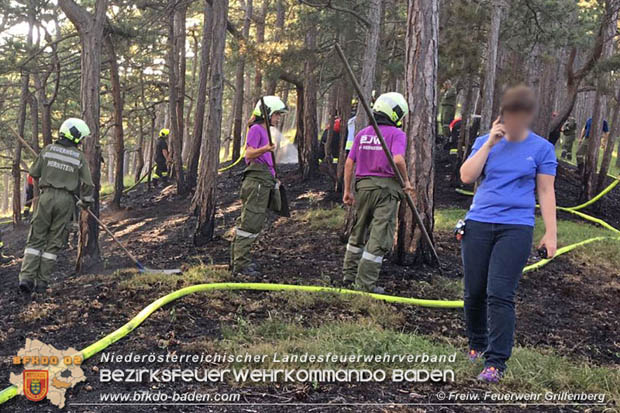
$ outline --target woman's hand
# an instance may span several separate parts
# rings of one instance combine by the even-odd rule
[[[343,203],[350,206],[354,205],[355,201],[354,195],[352,194],[350,190],[345,190],[343,197]]]
[[[506,134],[504,125],[501,122],[501,117],[499,116],[493,123],[491,131],[490,130],[488,141],[487,139],[486,144],[491,148],[501,140]]]
[[[557,234],[553,233],[546,232],[542,238],[538,246],[538,249],[545,248],[547,252],[546,258],[552,258],[556,254],[557,248]]]
[[[267,144],[261,148],[263,151],[263,153],[270,152],[270,151],[274,151],[276,148],[275,144]]]

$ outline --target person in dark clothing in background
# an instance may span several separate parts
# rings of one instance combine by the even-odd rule
[[[334,163],[337,163],[340,150],[340,136],[341,120],[339,116],[334,120],[333,131],[331,146],[331,153]],[[325,160],[325,146],[327,142],[329,130],[329,125],[323,132],[320,143],[320,153],[321,159]]]
[[[26,198],[24,211],[23,212],[23,216],[27,219],[30,215],[30,210],[32,206],[32,202],[34,195],[34,181],[32,177],[28,174],[27,177],[25,189]]]
[[[168,148],[168,144],[167,139],[170,132],[168,128],[163,128],[160,132],[159,137],[156,148],[155,158],[156,166],[155,174],[159,178],[165,183],[167,182],[168,178],[168,165],[171,161]],[[154,179],[155,187],[158,183],[158,179]]]

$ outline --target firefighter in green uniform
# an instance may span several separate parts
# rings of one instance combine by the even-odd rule
[[[450,137],[450,130],[449,126],[455,117],[455,113],[457,93],[456,89],[452,85],[451,81],[447,80],[444,84],[444,95],[443,93],[440,109],[440,114],[442,129],[442,133],[444,137]]]
[[[46,291],[49,280],[49,275],[55,266],[57,255],[66,244],[68,225],[74,209],[74,194],[80,193],[79,207],[86,208],[94,201],[93,194],[94,187],[87,161],[78,146],[83,139],[90,135],[90,129],[82,119],[69,118],[60,126],[59,139],[42,150],[30,169],[30,175],[38,181],[41,193],[36,211],[33,216],[24,254],[24,258],[19,276],[19,289],[26,293]]]
[[[372,126],[368,126],[357,134],[345,165],[344,188],[343,203],[356,206],[356,220],[347,244],[343,265],[344,285],[369,292],[384,293],[384,289],[376,286],[381,268],[383,257],[392,248],[398,206],[404,195],[388,159]],[[401,174],[405,180],[405,190],[411,192],[412,188],[409,182],[404,156],[406,152],[407,138],[405,134],[400,128],[403,119],[408,112],[408,104],[401,94],[392,92],[380,95],[373,107],[373,113],[388,147]],[[355,197],[351,191],[351,184],[354,173],[355,167]]]
[[[250,119],[246,143],[245,161],[247,166],[244,172],[244,177],[240,192],[242,207],[241,213],[231,246],[231,271],[236,274],[243,274],[255,277],[260,275],[257,265],[253,263],[250,254],[251,246],[261,231],[266,217],[271,189],[277,184],[272,156],[271,152],[275,149],[275,145],[270,144],[262,112],[261,101],[259,100]],[[264,100],[269,118],[267,121],[273,126],[278,125],[282,115],[289,110],[281,99],[275,96],[264,96]]]
[[[572,160],[572,150],[574,142],[576,138],[576,129],[577,127],[575,118],[571,116],[567,119],[566,123],[562,126],[563,141],[561,157],[563,159]]]

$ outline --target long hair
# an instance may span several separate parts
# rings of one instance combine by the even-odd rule
[[[255,124],[264,124],[265,122],[264,117],[262,116],[258,116],[253,114],[248,121],[247,126],[248,128],[254,125]]]

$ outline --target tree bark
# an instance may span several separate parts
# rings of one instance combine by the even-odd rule
[[[239,158],[241,152],[243,128],[244,87],[245,65],[245,58],[240,51],[245,47],[245,40],[237,40],[238,44],[238,53],[239,61],[236,66],[235,79],[234,111],[233,132],[233,150],[232,159],[235,160]],[[252,15],[253,0],[247,0],[244,20],[242,32],[244,39],[248,39]]]
[[[145,165],[144,156],[144,132],[143,125],[144,127],[143,115],[138,115],[139,138],[136,156],[136,165],[134,177],[134,182],[137,184],[140,178]]]
[[[175,56],[178,60],[177,81],[177,94],[176,107],[180,147],[181,152],[184,144],[185,121],[184,116],[184,109],[186,85],[186,49],[185,45],[186,41],[186,20],[187,10],[189,3],[185,2],[179,2],[175,12],[175,21],[174,25],[175,31]],[[181,165],[183,165],[182,154],[181,155]]]
[[[438,0],[409,0],[408,4],[405,65],[405,84],[406,96],[409,106],[409,113],[405,125],[405,131],[408,138],[408,145],[406,158],[409,177],[414,189],[413,200],[428,232],[432,238],[434,221],[434,188],[435,178],[434,151],[436,136],[436,121],[438,38]],[[414,262],[434,263],[432,252],[424,241],[411,212],[406,203],[401,203],[396,248],[396,258],[399,263],[404,263],[406,254],[414,254]]]
[[[210,1],[205,1],[203,14],[204,20],[201,44],[201,55],[199,81],[197,96],[196,110],[195,112],[190,154],[188,164],[188,185],[191,189],[196,186],[198,171],[198,167],[203,137],[203,129],[205,117],[205,107],[207,92],[207,84],[209,77],[210,57],[213,39],[213,13]]]
[[[80,93],[82,117],[89,127],[92,135],[83,143],[83,149],[87,158],[95,186],[94,193],[94,202],[90,209],[95,215],[99,215],[100,207],[99,196],[101,172],[101,152],[99,141],[100,97],[99,99],[100,86],[101,56],[104,26],[106,18],[107,0],[97,0],[92,14],[72,0],[58,0],[59,5],[65,14],[72,22],[80,35],[81,49],[81,74]],[[80,215],[80,231],[76,269],[80,272],[86,259],[96,263],[101,260],[98,240],[99,230],[97,222],[84,211]]]
[[[598,175],[598,178],[595,192],[598,193],[604,189],[607,176],[613,153],[613,151],[618,134],[620,134],[620,87],[616,94],[615,105],[611,122],[611,130],[604,151]],[[620,153],[618,153],[618,159],[620,159]]]
[[[114,110],[114,148],[115,152],[114,179],[114,193],[111,205],[113,208],[120,209],[124,186],[124,174],[125,170],[124,165],[125,155],[123,121],[123,108],[124,104],[121,89],[118,61],[114,46],[114,42],[110,33],[105,38],[105,43],[108,50],[110,61],[110,79],[113,102]]]
[[[200,174],[196,190],[192,202],[192,212],[198,216],[197,226],[194,236],[194,243],[200,244],[213,238],[215,227],[215,219],[216,201],[215,192],[217,181],[217,173],[219,162],[222,116],[222,101],[224,86],[224,79],[223,66],[225,57],[226,25],[228,10],[228,0],[213,2],[213,32],[212,65],[210,78],[209,111],[205,132],[206,138],[201,146]]]
[[[481,117],[481,127],[485,129],[490,127],[492,121],[495,86],[496,71],[497,65],[497,58],[499,43],[499,31],[501,20],[502,7],[501,0],[493,0],[491,19],[491,28],[490,26],[487,48],[487,55],[483,91],[483,95]]]
[[[185,195],[186,189],[182,160],[182,133],[179,127],[180,126],[177,109],[178,99],[178,78],[177,73],[179,69],[179,62],[175,37],[176,31],[175,26],[176,20],[176,0],[168,0],[168,11],[169,15],[168,28],[168,43],[167,64],[169,72],[169,98],[168,107],[170,119],[170,145],[169,149],[173,159],[173,171],[176,183],[177,195]]]
[[[362,61],[362,71],[360,79],[360,85],[363,93],[366,99],[371,99],[371,96],[376,76],[377,57],[379,46],[382,0],[370,0],[368,3],[368,12],[367,19],[369,23],[368,30],[364,47],[364,55]],[[368,125],[368,119],[366,113],[362,110],[358,110],[355,125],[355,129],[357,132]]]
[[[317,98],[318,84],[316,72],[317,63],[315,54],[316,50],[317,33],[316,30],[307,30],[305,37],[305,45],[307,52],[307,56],[304,67],[303,120],[303,146],[300,152],[301,159],[300,164],[301,173],[304,180],[316,175],[318,171],[318,145],[317,106]]]
[[[595,194],[598,182],[597,177],[598,161],[601,142],[602,128],[605,121],[606,113],[606,106],[603,101],[606,97],[606,93],[610,79],[608,73],[602,73],[597,78],[597,91],[595,97],[595,108],[592,117],[592,123],[587,143],[587,150],[583,174],[583,184],[584,192],[582,196],[584,200],[592,198]],[[601,55],[601,59],[607,59],[612,56],[614,49],[614,41],[617,28],[618,15],[617,10],[617,0],[610,0],[605,3],[606,11],[605,16],[609,17],[602,22],[603,30],[603,43]]]

